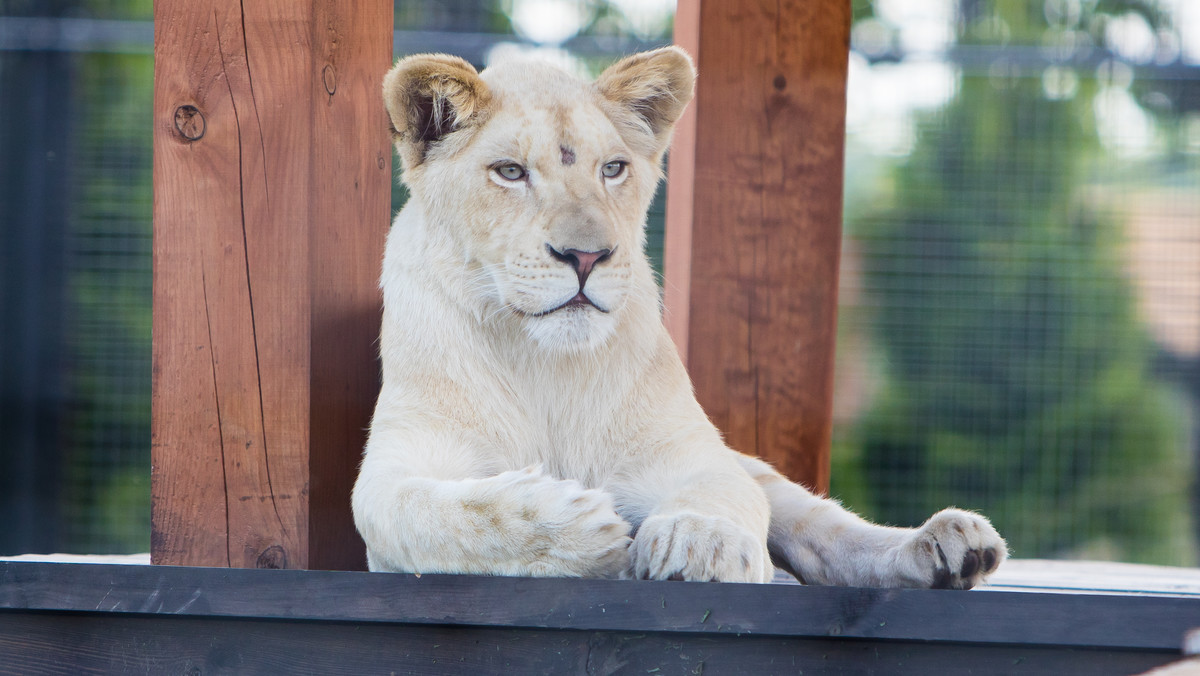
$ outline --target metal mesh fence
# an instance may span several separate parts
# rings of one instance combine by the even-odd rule
[[[833,491],[852,506],[881,521],[911,526],[946,504],[978,509],[990,515],[1018,556],[1101,558],[1183,564],[1195,563],[1194,476],[1197,343],[1200,337],[1200,144],[1196,95],[1200,88],[1200,54],[1179,49],[1200,26],[1171,20],[1182,14],[1088,14],[1080,4],[1047,2],[1045,12],[1007,12],[989,3],[964,3],[947,24],[879,3],[866,8],[856,24],[851,77]],[[905,30],[934,25],[955,39],[914,41],[905,52]],[[1131,44],[1111,31],[1117,21],[1145,28],[1149,42]],[[1077,14],[1064,20],[1050,10],[1065,7]]]
[[[61,539],[66,549],[99,553],[145,551],[149,549],[149,443],[151,306],[151,92],[144,84],[152,79],[152,58],[147,55],[88,54],[77,57],[77,127],[71,188],[72,202],[65,245],[67,307],[62,349],[69,358],[64,419],[64,461]]]
[[[55,549],[101,553],[147,550],[149,541],[150,225],[150,108],[152,60],[148,54],[83,53],[57,50],[0,50],[0,75],[9,91],[32,91],[29,109],[1,115],[8,182],[0,209],[9,216],[2,231],[7,255],[3,316],[10,357],[5,376],[5,437],[1,453],[9,470],[5,518],[16,517],[0,530],[0,552]],[[41,230],[44,258],[30,266],[31,233]],[[36,366],[25,359],[43,351],[54,355],[53,361]],[[45,85],[39,77],[50,70],[61,80]],[[13,370],[27,371],[19,384]]]
[[[846,209],[836,392],[833,493],[855,509],[882,521],[909,526],[946,504],[979,509],[991,515],[1019,556],[1076,556],[1194,564],[1196,415],[1200,391],[1200,74],[1200,27],[1178,2],[1146,15],[1095,11],[1093,4],[1053,0],[1035,12],[990,2],[856,2],[847,142]],[[0,105],[0,349],[0,485],[0,554],[34,551],[130,552],[148,549],[149,475],[151,29],[147,6],[132,13],[97,2],[91,18],[73,13],[66,24],[18,24],[0,11],[0,92],[29,91],[28,106]],[[535,43],[496,2],[405,3],[397,9],[396,54],[434,49],[463,54],[481,66],[497,42]],[[591,13],[565,48],[592,70],[617,55],[663,43],[664,27],[638,32],[620,24],[622,3],[585,3]],[[651,254],[661,262],[662,195],[650,215]],[[1149,28],[1151,51],[1140,54],[1120,32],[1137,35],[1140,20]]]
[[[0,555],[39,551],[112,553],[149,550],[151,271],[151,125],[153,28],[150,2],[116,3],[105,0],[0,0],[0,93],[0,161],[0,355],[0,521]],[[517,33],[500,3],[476,0],[398,3],[394,47],[397,55],[435,50],[461,54],[482,67],[496,45],[532,48],[534,41]],[[609,26],[597,32],[581,24],[562,52],[586,70],[626,53],[666,43],[661,30],[654,40],[620,31],[610,9],[598,8],[589,19]],[[662,199],[655,202],[652,218],[657,255],[661,259]],[[398,210],[406,196],[398,184],[392,198]],[[22,92],[22,105],[13,105],[13,92]]]

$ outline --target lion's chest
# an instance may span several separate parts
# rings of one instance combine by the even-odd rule
[[[476,316],[440,299],[446,296],[408,265],[395,264],[385,282],[386,311],[382,349],[385,393],[380,402],[414,425],[438,428],[443,438],[460,440],[481,463],[481,475],[538,465],[551,474],[596,487],[604,485],[630,451],[639,422],[633,418],[640,407],[628,403],[638,381],[635,361],[623,354],[633,351],[617,339],[610,340],[601,351],[549,354],[509,319],[500,316],[482,324]],[[395,261],[407,261],[408,249],[394,247],[390,238],[389,251]]]
[[[496,381],[476,390],[499,393],[483,407],[481,397],[476,397],[471,420],[465,424],[483,427],[494,446],[495,460],[504,469],[517,469],[539,464],[551,475],[578,480],[588,486],[602,486],[628,453],[628,430],[632,425],[619,397],[611,389],[611,383],[594,382],[589,385],[570,377],[548,381],[520,373],[510,373],[507,377],[492,375]]]

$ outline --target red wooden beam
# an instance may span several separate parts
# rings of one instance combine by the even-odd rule
[[[349,511],[349,496],[378,384],[375,350],[380,308],[377,274],[390,207],[391,150],[378,86],[391,61],[392,1],[366,0],[349,5],[312,1],[158,0],[155,4],[153,449],[152,454],[152,555],[154,563],[243,567],[362,568],[364,554]]]
[[[689,369],[701,403],[734,448],[763,457],[792,478],[820,491],[828,489],[837,284],[841,223],[845,98],[850,18],[849,0],[680,0],[676,20],[676,42],[695,56],[699,73],[695,101],[678,129],[670,163],[665,264],[666,321]]]

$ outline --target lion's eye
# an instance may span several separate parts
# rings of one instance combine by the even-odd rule
[[[627,162],[621,161],[614,161],[608,163],[603,166],[602,171],[603,176],[607,178],[618,178],[625,170]]]
[[[503,178],[510,181],[515,181],[523,179],[526,175],[526,169],[519,164],[509,163],[497,167],[493,170]]]

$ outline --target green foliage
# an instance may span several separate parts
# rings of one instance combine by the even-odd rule
[[[153,20],[153,0],[82,0],[79,4],[85,15],[108,20]]]
[[[153,61],[148,55],[87,54],[79,56],[76,94],[72,104],[79,112],[75,148],[76,171],[80,177],[72,199],[70,238],[76,248],[67,284],[71,314],[66,345],[72,364],[67,381],[71,397],[65,428],[64,514],[69,515],[63,546],[65,550],[95,553],[124,553],[149,549],[149,447],[151,308],[151,108]]]
[[[963,77],[960,93],[940,113],[922,118],[919,129],[927,130],[895,177],[895,203],[849,225],[864,256],[865,288],[872,290],[873,338],[883,355],[884,387],[863,420],[840,438],[834,490],[874,518],[905,525],[917,524],[941,506],[955,505],[987,512],[1019,557],[1079,554],[1161,563],[1191,563],[1187,505],[1186,416],[1179,395],[1148,373],[1153,348],[1135,314],[1135,299],[1123,269],[1120,226],[1088,210],[1082,192],[1087,164],[1099,151],[1091,127],[1091,92],[1085,89],[1069,102],[1045,99],[1038,78]],[[1007,17],[1011,26],[1034,20],[1022,11]]]

